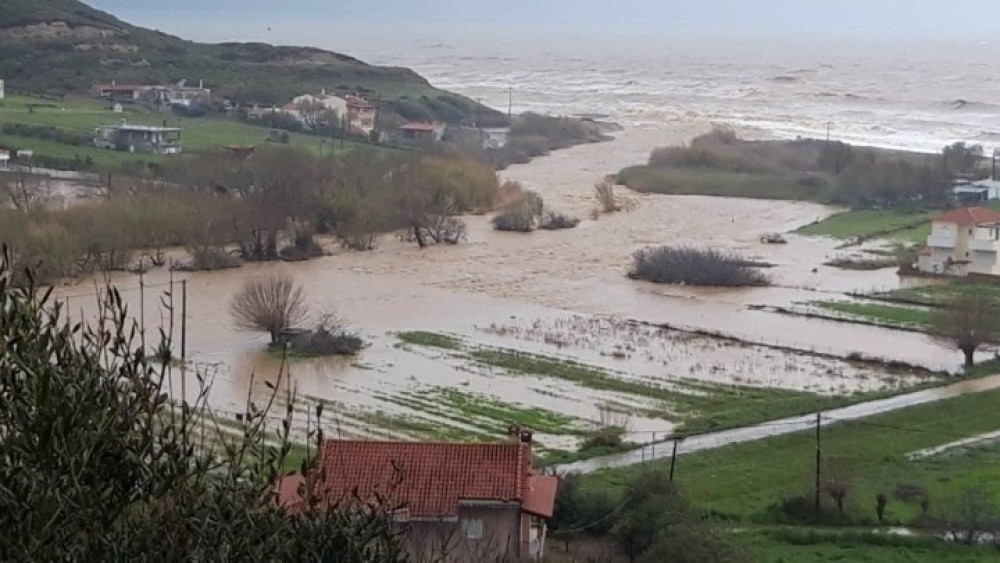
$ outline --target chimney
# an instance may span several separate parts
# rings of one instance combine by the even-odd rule
[[[533,431],[516,423],[511,423],[507,429],[507,437],[509,442],[514,443],[523,443],[531,445],[533,441]]]
[[[526,444],[531,445],[533,441],[533,433],[530,429],[522,428],[519,434],[519,441]]]

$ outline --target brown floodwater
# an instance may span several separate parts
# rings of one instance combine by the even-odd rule
[[[187,358],[195,368],[214,374],[212,400],[220,410],[239,409],[249,393],[259,397],[263,385],[250,389],[251,373],[258,383],[276,378],[280,362],[265,352],[267,336],[234,330],[228,314],[228,302],[247,277],[268,272],[289,272],[305,288],[313,313],[333,311],[372,344],[355,359],[294,361],[290,372],[299,392],[351,408],[401,410],[384,397],[405,390],[455,387],[512,402],[570,414],[586,421],[596,420],[599,403],[636,401],[558,381],[515,379],[473,368],[444,354],[399,347],[393,331],[424,330],[450,333],[478,342],[581,359],[628,377],[666,380],[689,378],[836,393],[905,385],[909,380],[814,357],[775,350],[774,345],[846,356],[851,353],[900,360],[934,369],[958,369],[961,356],[915,333],[751,310],[750,305],[781,305],[826,298],[849,291],[895,288],[900,284],[893,271],[851,272],[820,265],[840,252],[835,241],[789,235],[787,245],[760,244],[762,233],[788,231],[837,211],[814,203],[681,196],[641,195],[619,191],[637,202],[635,210],[592,218],[594,183],[625,166],[643,162],[655,146],[681,143],[709,128],[706,123],[678,121],[663,127],[625,130],[613,142],[575,147],[505,170],[502,175],[540,193],[549,207],[584,219],[577,229],[527,234],[494,232],[487,216],[468,217],[468,243],[421,249],[386,234],[373,252],[357,253],[331,247],[331,256],[300,263],[250,264],[236,270],[173,275],[188,282]],[[685,244],[736,251],[771,264],[775,287],[734,289],[663,286],[633,281],[625,276],[632,252],[646,245]],[[614,345],[602,340],[602,319],[631,320],[725,333],[765,346],[738,346],[703,337],[694,339],[656,333],[616,335]],[[172,276],[164,270],[146,273],[145,313],[148,331],[162,324],[158,295]],[[67,297],[73,317],[93,315],[93,286],[88,282],[58,288],[57,295]],[[121,274],[111,277],[138,316],[137,275]],[[669,421],[639,418],[632,421],[638,431],[670,431]],[[354,435],[366,435],[363,425],[355,425]],[[616,354],[615,344],[631,351]],[[542,326],[533,337],[528,328]]]

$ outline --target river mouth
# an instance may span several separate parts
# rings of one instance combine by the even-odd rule
[[[621,393],[548,376],[520,377],[467,358],[479,346],[575,360],[622,379],[668,386],[690,380],[711,385],[733,385],[835,396],[899,389],[928,381],[931,375],[896,373],[843,361],[849,354],[903,361],[936,371],[957,369],[961,358],[919,334],[776,314],[750,305],[783,306],[823,294],[896,288],[900,283],[892,271],[850,272],[821,266],[835,251],[836,241],[788,235],[788,245],[761,244],[761,233],[786,232],[836,211],[814,203],[632,194],[638,204],[635,210],[592,218],[594,183],[625,166],[642,162],[654,146],[681,143],[709,129],[708,123],[676,121],[662,127],[625,130],[612,142],[573,147],[504,171],[502,175],[540,193],[551,208],[583,219],[576,229],[526,234],[494,232],[487,216],[468,216],[468,244],[420,249],[386,234],[373,252],[358,253],[330,247],[331,256],[300,263],[250,264],[236,270],[184,274],[188,289],[187,358],[192,365],[214,375],[211,401],[221,414],[240,412],[248,395],[260,398],[279,373],[280,361],[266,351],[266,336],[233,330],[228,313],[228,302],[247,277],[266,272],[285,271],[304,287],[314,314],[332,310],[372,344],[354,359],[292,360],[289,373],[302,400],[323,403],[337,433],[345,437],[446,439],[500,437],[510,418],[525,417],[551,425],[539,438],[549,449],[572,450],[586,429],[601,425],[601,406],[610,404],[631,411],[629,425],[638,442],[671,432],[691,413],[652,414],[658,407],[637,393]],[[771,263],[775,287],[730,289],[662,286],[627,279],[631,253],[643,246],[676,243],[736,251],[752,259]],[[153,331],[167,320],[158,302],[172,274],[158,269],[144,275],[146,330]],[[466,342],[465,358],[440,348],[403,345],[397,332],[420,331],[453,335]],[[58,288],[57,297],[69,298],[71,315],[89,317],[95,309],[84,285]],[[642,323],[723,333],[733,340],[642,327]],[[133,315],[138,315],[138,290],[122,289]],[[139,279],[122,273],[111,280],[123,288],[135,288]]]

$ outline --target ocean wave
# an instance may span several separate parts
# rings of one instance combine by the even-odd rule
[[[961,99],[945,102],[945,105],[951,106],[953,110],[983,110],[1000,111],[1000,104]]]
[[[768,80],[775,82],[781,82],[788,83],[797,82],[801,80],[798,76],[782,75],[777,75],[779,76],[770,77]]]

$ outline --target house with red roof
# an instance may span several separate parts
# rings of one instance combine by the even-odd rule
[[[926,245],[920,252],[917,262],[917,270],[929,273],[960,276],[1000,276],[1000,212],[984,207],[967,207],[950,211],[932,218],[932,230]]]
[[[325,505],[341,507],[355,503],[369,504],[376,501],[389,510],[396,522],[406,527],[408,549],[414,560],[470,563],[488,560],[540,560],[544,551],[547,519],[552,516],[558,482],[557,476],[542,475],[532,468],[531,432],[512,426],[507,443],[442,443],[332,440],[325,441],[317,458],[314,493]],[[290,512],[301,506],[304,478],[284,477],[278,486],[278,502]]]
[[[427,142],[436,142],[441,140],[445,134],[446,125],[438,122],[409,122],[399,127],[403,140],[420,143]]]

